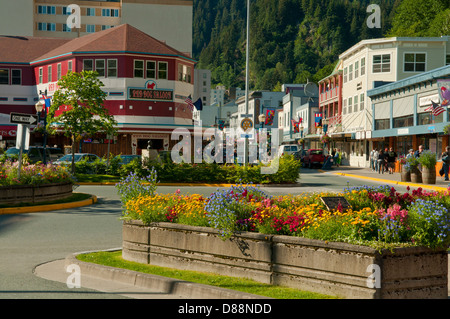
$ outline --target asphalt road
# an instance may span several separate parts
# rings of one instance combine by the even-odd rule
[[[124,298],[118,295],[104,293],[82,288],[68,288],[66,284],[47,280],[38,277],[33,274],[33,270],[36,266],[50,261],[62,259],[72,253],[116,248],[122,245],[122,236],[121,205],[114,186],[81,186],[75,191],[97,195],[99,200],[97,204],[85,207],[51,212],[13,215],[0,215],[0,299],[109,299]],[[379,185],[375,182],[361,181],[319,172],[315,170],[304,169],[301,176],[301,185],[297,187],[263,187],[266,192],[273,195],[284,194],[297,194],[314,191],[340,191],[347,185],[352,186],[368,184]],[[218,187],[191,187],[159,186],[157,192],[166,193],[174,192],[179,188],[182,194],[197,193],[207,196],[216,191]]]

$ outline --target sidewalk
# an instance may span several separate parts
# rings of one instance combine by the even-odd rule
[[[401,179],[400,173],[389,174],[389,173],[380,174],[371,170],[370,168],[360,168],[345,166],[340,167],[334,167],[330,170],[320,170],[321,172],[331,174],[366,180],[375,181],[382,183],[387,183],[389,184],[409,186],[412,188],[418,188],[420,187],[424,189],[435,190],[439,191],[442,190],[447,190],[450,186],[450,181],[444,181],[444,177],[436,176],[436,184],[429,184],[406,182],[402,182]]]

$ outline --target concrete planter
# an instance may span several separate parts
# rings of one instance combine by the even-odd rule
[[[305,290],[348,298],[380,299],[415,298],[448,298],[448,259],[446,250],[435,251],[425,248],[400,248],[393,251],[378,251],[369,247],[286,236],[276,236],[245,232],[224,241],[218,236],[218,232],[212,228],[198,227],[167,223],[156,223],[146,227],[139,221],[128,221],[123,224],[123,258],[132,261],[180,269],[219,273],[223,275],[250,278],[259,282],[292,287]],[[369,277],[377,279],[374,285]]]
[[[34,203],[54,200],[66,198],[72,196],[72,183],[51,183],[53,184],[33,185],[17,185],[2,187],[0,187],[0,204]]]

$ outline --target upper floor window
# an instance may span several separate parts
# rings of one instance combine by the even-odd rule
[[[383,55],[374,55],[373,58],[373,73],[379,73],[390,72],[390,54],[385,54]]]
[[[61,79],[62,74],[61,63],[58,63],[57,66],[57,80]]]
[[[446,57],[446,65],[450,65],[450,54],[447,54]]]
[[[41,14],[48,14],[55,15],[56,13],[56,7],[54,6],[49,6],[39,5],[38,8],[38,13]]]
[[[168,63],[166,62],[158,62],[158,78],[161,79],[168,79]]]
[[[155,79],[156,77],[156,62],[154,61],[146,61],[146,77],[148,78]]]
[[[8,85],[9,83],[9,69],[0,69],[0,85]]]
[[[405,53],[404,70],[406,72],[424,72],[426,68],[426,54],[424,53]]]
[[[100,59],[96,59],[98,60],[95,60],[95,70],[98,74],[99,77],[104,77],[105,75],[105,60]]]
[[[354,74],[355,80],[359,75],[359,61],[356,61],[354,65],[355,70],[354,71],[354,72],[355,76]]]
[[[39,84],[42,84],[43,82],[43,68],[41,68],[43,67],[39,68]]]
[[[351,81],[353,80],[353,64],[352,64],[350,65],[349,66],[349,71],[348,80]]]
[[[43,31],[56,31],[56,24],[54,23],[47,23],[39,22],[38,25],[38,30]]]
[[[48,67],[48,81],[46,82],[52,82],[53,78],[52,80],[52,67],[50,64]]]
[[[343,80],[345,84],[347,82],[348,72],[348,67],[345,67],[344,69]]]
[[[134,77],[141,78],[145,77],[144,76],[144,61],[142,60],[134,60]]]
[[[84,59],[83,62],[83,70],[88,71],[93,71],[93,60],[91,59]]]
[[[117,60],[115,59],[108,59],[107,62],[107,76],[110,77],[117,77]]]
[[[73,68],[73,62],[72,61],[68,61],[68,72],[72,72]]]
[[[119,10],[117,9],[102,9],[102,16],[107,17],[118,17],[119,15]]]
[[[68,24],[63,24],[63,30],[61,31],[66,32],[71,32],[71,28],[66,25]]]
[[[365,75],[365,57],[361,59],[361,65],[360,72],[361,76]]]
[[[87,16],[95,16],[95,8],[87,8]]]
[[[94,33],[95,31],[95,25],[89,24],[87,24],[86,27],[86,32],[89,33]]]

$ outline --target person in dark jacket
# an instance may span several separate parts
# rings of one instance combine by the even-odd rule
[[[384,174],[385,166],[384,164],[385,160],[385,154],[383,150],[384,149],[380,149],[379,151],[378,162],[378,173]]]
[[[445,149],[445,152],[442,153],[442,157],[444,174],[445,181],[449,181],[449,167],[450,161],[449,157],[450,151],[449,153],[450,148],[448,145]]]

